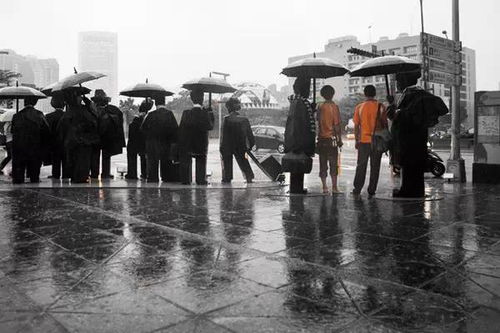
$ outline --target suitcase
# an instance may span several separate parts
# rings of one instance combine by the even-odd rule
[[[282,172],[281,164],[277,160],[275,157],[270,154],[266,155],[262,159],[258,160],[256,156],[249,150],[247,153],[253,161],[266,176],[273,181],[276,181],[282,183],[286,180]]]

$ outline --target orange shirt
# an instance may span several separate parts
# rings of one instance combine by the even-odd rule
[[[359,140],[362,143],[371,143],[371,138],[373,134],[377,115],[378,111],[379,102],[374,99],[370,99],[357,105],[354,112],[353,121],[355,125],[360,127]],[[385,105],[381,104],[381,110],[380,123],[383,127],[387,127],[387,118]]]
[[[319,129],[318,138],[330,138],[334,137],[334,126],[339,125],[340,123],[340,112],[338,106],[332,101],[328,101],[321,104],[319,108]]]

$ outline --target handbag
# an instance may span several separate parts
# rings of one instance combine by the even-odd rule
[[[392,136],[388,128],[383,128],[377,131],[377,125],[379,124],[381,113],[381,108],[382,104],[379,103],[378,110],[376,118],[375,125],[372,135],[371,148],[372,151],[382,154],[387,152],[390,148],[392,140]]]
[[[303,152],[299,153],[289,152],[284,155],[282,159],[282,172],[299,173],[310,173],[312,169],[312,158],[308,156]]]

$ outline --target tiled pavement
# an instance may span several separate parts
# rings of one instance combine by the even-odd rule
[[[284,188],[203,189],[33,188],[3,188],[0,192],[0,332],[15,332],[326,332],[498,332],[500,321],[500,187],[447,184],[437,180],[429,180],[429,192],[440,196],[442,200],[419,202],[396,202],[378,199],[356,199],[346,194],[333,196],[287,197]]]

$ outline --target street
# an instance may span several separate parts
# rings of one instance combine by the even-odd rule
[[[450,183],[441,179],[427,178],[428,201],[391,201],[388,194],[396,182],[384,167],[377,196],[369,200],[364,192],[359,200],[349,195],[354,169],[355,152],[348,142],[342,155],[341,195],[321,196],[316,170],[307,179],[310,195],[289,197],[287,189],[268,182],[261,174],[257,183],[246,186],[239,177],[232,187],[219,185],[219,161],[216,154],[211,155],[212,184],[206,188],[163,185],[159,188],[116,180],[77,187],[62,187],[46,179],[38,186],[12,186],[4,176],[0,194],[0,331],[5,332],[258,332],[375,332],[425,331],[456,332],[496,332],[499,323],[500,267],[500,187]],[[212,141],[211,152],[218,146]]]

